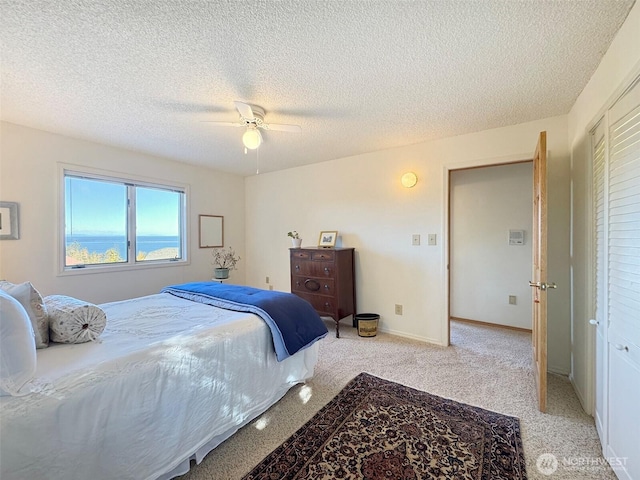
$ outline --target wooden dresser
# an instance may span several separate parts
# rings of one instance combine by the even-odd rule
[[[354,248],[291,248],[290,253],[291,283],[291,292],[307,300],[321,316],[330,316],[336,321],[336,337],[339,338],[339,320],[352,314],[355,318],[356,311],[354,260]]]

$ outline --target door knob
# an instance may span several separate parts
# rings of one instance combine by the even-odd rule
[[[592,325],[599,325],[599,322],[598,321],[594,319],[590,319],[589,322]]]
[[[556,289],[558,286],[554,283],[547,283],[535,282],[529,281],[529,286],[538,288],[543,291],[547,290],[548,289]]]
[[[620,344],[615,344],[614,347],[615,348],[618,350],[623,351],[627,351],[628,353],[629,349],[628,346]]]

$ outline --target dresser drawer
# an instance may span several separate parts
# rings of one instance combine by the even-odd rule
[[[304,299],[309,302],[318,313],[323,314],[327,314],[331,316],[335,315],[335,303],[333,298],[319,295],[310,294],[308,293],[296,292],[296,295]]]
[[[335,284],[333,278],[311,278],[303,276],[294,276],[292,279],[292,291],[334,296],[335,292]]]
[[[314,261],[322,261],[333,262],[335,258],[335,254],[334,251],[328,250],[324,251],[315,251],[311,252],[311,259]]]
[[[311,254],[309,251],[303,250],[292,250],[291,253],[291,260],[295,259],[310,260],[311,258]]]
[[[307,261],[295,259],[292,259],[292,274],[297,275],[321,277],[333,277],[335,272],[335,267],[333,263],[322,262],[318,261]]]

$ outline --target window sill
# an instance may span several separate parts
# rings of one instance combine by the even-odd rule
[[[126,271],[133,271],[159,268],[182,267],[190,265],[190,261],[186,260],[170,261],[164,260],[162,261],[151,261],[147,263],[126,264],[116,265],[94,265],[78,268],[65,267],[61,270],[59,270],[57,276],[61,277],[66,276],[70,276],[92,274],[97,274],[114,273]]]

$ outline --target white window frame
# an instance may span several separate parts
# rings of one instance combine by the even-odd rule
[[[190,264],[189,243],[189,185],[166,180],[144,177],[117,172],[100,170],[71,164],[59,163],[58,176],[58,184],[59,188],[58,203],[57,238],[58,276],[89,274],[156,268],[185,266]],[[128,249],[128,261],[119,263],[110,263],[79,266],[66,266],[65,207],[65,179],[67,175],[89,179],[119,183],[129,187],[141,187],[164,189],[182,193],[183,203],[181,209],[181,246],[182,258],[157,260],[137,261],[135,253],[136,249],[135,222],[135,195],[129,195],[129,204],[127,214],[127,235],[130,242]]]

